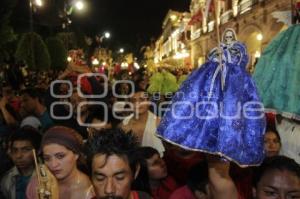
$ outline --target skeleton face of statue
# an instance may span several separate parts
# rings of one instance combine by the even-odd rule
[[[235,37],[233,32],[231,31],[227,31],[224,36],[223,41],[224,43],[228,45],[232,44],[235,40]]]

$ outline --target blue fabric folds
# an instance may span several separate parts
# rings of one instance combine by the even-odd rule
[[[218,50],[214,50],[210,53],[208,61],[198,69],[193,72],[183,83],[178,91],[174,96],[168,109],[164,115],[158,128],[158,136],[169,142],[180,146],[186,149],[221,155],[243,167],[260,164],[264,158],[263,145],[263,139],[265,128],[265,120],[263,106],[257,93],[256,86],[245,68],[248,61],[248,57],[246,48],[241,42],[236,42],[230,46],[222,45],[222,57],[223,70],[219,70],[220,66],[218,59]],[[226,81],[222,90],[222,77]]]

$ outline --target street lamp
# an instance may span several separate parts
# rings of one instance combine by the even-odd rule
[[[30,31],[33,32],[33,12],[37,11],[36,10],[36,7],[41,7],[43,5],[43,1],[41,0],[29,0],[29,5],[30,19],[29,24],[30,22]]]
[[[105,32],[104,37],[108,39],[109,39],[111,35],[110,34],[109,32]]]
[[[84,3],[80,0],[79,0],[75,2],[75,6],[79,11],[84,9]]]
[[[119,52],[122,53],[124,53],[124,49],[122,48],[120,48]]]
[[[111,35],[109,32],[105,32],[101,35],[103,36],[97,35],[96,36],[96,42],[100,44],[102,43],[104,38],[108,39],[112,36]]]
[[[43,4],[42,0],[35,0],[35,5],[39,6],[40,8]]]
[[[75,9],[79,11],[83,11],[85,7],[85,3],[81,0],[76,0],[78,1],[73,2],[69,4],[70,3],[65,2],[65,5],[64,12],[67,16],[72,14],[74,9]]]

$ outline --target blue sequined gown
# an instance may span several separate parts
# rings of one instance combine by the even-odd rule
[[[254,82],[246,71],[246,66],[248,62],[248,57],[246,48],[241,42],[236,42],[229,46],[222,44],[223,59],[222,57],[223,70],[220,70],[220,66],[216,49],[210,53],[208,61],[198,69],[193,72],[183,83],[178,91],[174,96],[168,110],[165,113],[157,130],[157,135],[166,141],[184,148],[219,155],[237,163],[238,165],[243,166],[259,165],[262,161],[264,157],[263,146],[263,139],[265,128],[265,119],[262,105]]]

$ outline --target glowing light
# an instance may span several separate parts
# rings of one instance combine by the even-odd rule
[[[105,32],[104,36],[106,37],[104,38],[108,38],[107,39],[111,37],[109,36],[111,36],[109,32]]]
[[[263,39],[263,35],[260,33],[256,35],[258,36],[256,37],[258,41],[261,41]]]
[[[99,63],[98,59],[93,59],[92,62],[93,65],[98,65]]]
[[[84,6],[84,3],[83,2],[79,0],[79,2],[78,0],[75,4],[75,7],[79,10],[83,10]]]
[[[44,4],[43,3],[42,0],[35,0],[35,4],[40,7]]]
[[[258,51],[256,51],[254,56],[256,57],[254,58],[260,58],[261,57],[261,53]]]
[[[106,65],[106,62],[103,62],[102,65]]]
[[[139,64],[135,62],[134,65],[134,66],[137,70],[141,68],[140,67]]]
[[[119,52],[122,53],[124,53],[124,49],[122,48],[120,48]]]
[[[72,60],[72,59],[69,55],[67,58],[68,63],[69,62],[73,61]]]
[[[185,50],[181,51],[183,52],[178,52],[172,57],[175,59],[181,59],[185,58],[189,56],[189,53],[185,51],[187,50]]]
[[[121,64],[121,68],[123,69],[127,69],[128,67],[128,63],[124,62],[122,63]]]
[[[238,7],[239,6],[235,5],[233,7],[233,15],[234,17],[237,16],[238,12]]]
[[[173,21],[175,21],[177,18],[178,17],[174,14],[170,16],[170,19]]]

